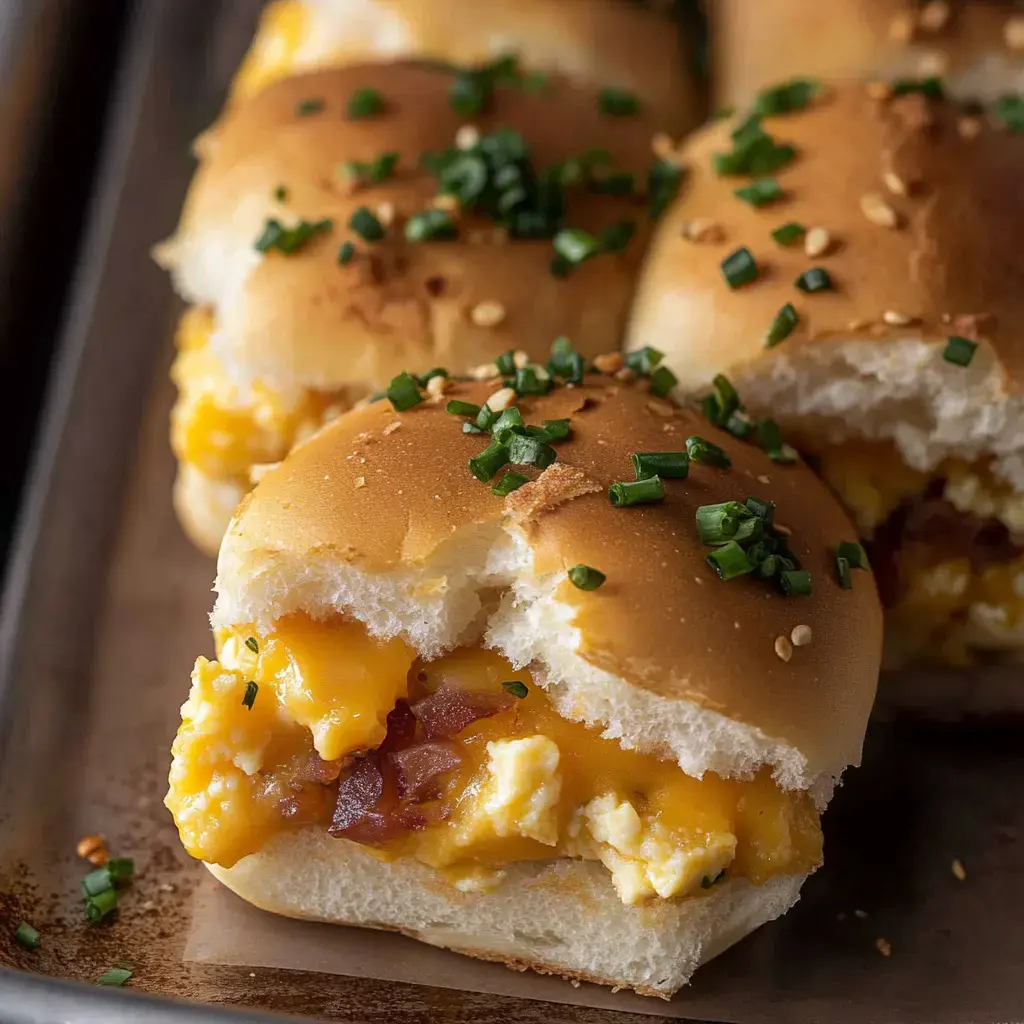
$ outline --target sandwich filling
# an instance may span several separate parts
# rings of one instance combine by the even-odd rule
[[[186,311],[179,324],[176,340],[178,351],[171,373],[179,394],[171,416],[171,441],[176,457],[210,479],[238,482],[247,491],[253,466],[279,461],[295,445],[351,405],[354,395],[343,391],[323,392],[302,388],[289,396],[259,381],[243,389],[231,377],[209,342],[217,325],[212,311],[197,306]]]
[[[304,0],[276,0],[266,7],[261,17],[259,32],[237,74],[233,86],[234,95],[239,99],[253,96],[267,86],[292,73],[298,53],[308,35],[309,10]]]
[[[464,647],[427,663],[401,640],[377,641],[358,623],[339,617],[321,623],[294,613],[263,635],[244,627],[218,634],[219,661],[198,658],[175,742],[167,803],[190,854],[225,867],[262,848],[275,834],[304,827],[324,828],[340,840],[356,842],[384,858],[413,857],[437,870],[461,891],[486,891],[501,884],[505,865],[564,857],[601,861],[625,904],[698,895],[724,878],[742,877],[757,885],[778,874],[806,874],[821,862],[822,841],[818,812],[806,791],[782,791],[766,768],[750,779],[687,776],[674,761],[624,748],[595,729],[559,716],[529,671],[515,670],[502,655],[479,646]]]
[[[948,459],[929,474],[908,467],[892,444],[848,441],[816,456],[821,475],[850,511],[865,542],[887,614],[887,656],[895,665],[909,661],[935,660],[954,665],[970,665],[981,652],[1024,648],[1024,496],[992,473],[985,464]]]

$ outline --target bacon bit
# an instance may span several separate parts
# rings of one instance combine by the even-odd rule
[[[314,751],[309,756],[294,777],[295,781],[306,781],[326,785],[337,780],[344,764],[342,759],[331,761],[324,760]]]
[[[927,32],[940,32],[948,22],[951,12],[950,5],[947,0],[929,0],[921,9],[918,15],[918,26]]]
[[[892,945],[884,938],[880,937],[875,940],[876,949],[880,952],[883,957],[890,957],[892,950]]]
[[[494,715],[512,706],[514,699],[505,694],[486,691],[464,690],[458,687],[445,686],[410,706],[410,711],[422,728],[427,739],[450,739],[474,722]]]
[[[388,759],[395,768],[399,797],[419,796],[427,784],[442,774],[458,766],[461,762],[461,757],[453,745],[445,743],[422,743],[388,755]]]
[[[593,363],[594,367],[601,373],[611,375],[615,373],[623,367],[623,356],[617,352],[600,354],[594,358]]]
[[[388,436],[401,428],[401,421],[395,420],[390,423],[383,428],[382,433],[384,436]]]
[[[543,471],[537,479],[526,484],[514,491],[506,498],[505,507],[511,519],[521,525],[539,518],[543,513],[577,498],[603,490],[602,486],[580,469],[556,462]]]
[[[385,754],[404,748],[413,742],[417,722],[407,701],[399,700],[394,708],[388,715],[386,719],[386,736],[379,748],[380,752]]]
[[[967,874],[962,862],[958,859],[954,859],[951,865],[951,869],[953,874],[958,880],[962,882],[966,880]]]
[[[76,852],[79,857],[87,860],[92,864],[98,867],[105,865],[109,859],[104,837],[98,834],[94,834],[81,839],[76,846]]]

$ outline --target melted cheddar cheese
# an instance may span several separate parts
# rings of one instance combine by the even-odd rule
[[[170,374],[180,393],[171,415],[171,443],[178,459],[196,466],[207,477],[247,480],[252,466],[279,460],[297,443],[342,409],[337,395],[306,390],[291,401],[258,381],[243,395],[209,345],[215,322],[210,310],[193,307],[182,316],[177,333],[178,354]]]
[[[307,35],[309,15],[303,0],[275,0],[267,5],[261,17],[259,31],[236,76],[232,87],[233,97],[241,99],[252,96],[274,82],[292,73],[296,54]]]
[[[674,762],[625,749],[596,730],[560,717],[532,678],[492,651],[469,647],[425,664],[402,641],[372,641],[361,625],[338,619],[320,624],[296,614],[281,621],[274,633],[257,638],[254,653],[245,630],[220,635],[220,662],[198,659],[174,748],[167,802],[191,855],[227,866],[262,847],[276,832],[313,823],[328,827],[335,790],[301,774],[313,751],[328,762],[375,748],[385,739],[385,719],[398,699],[447,687],[502,693],[502,683],[516,679],[527,685],[527,695],[508,708],[466,726],[454,740],[460,763],[439,777],[433,823],[371,848],[378,857],[413,857],[433,867],[464,891],[498,885],[505,864],[567,856],[602,861],[625,903],[682,896],[709,886],[723,871],[761,883],[776,874],[804,872],[821,861],[821,837],[817,813],[807,793],[781,791],[766,770],[750,780],[727,780],[708,772],[701,781],[684,774]],[[250,679],[259,686],[251,710],[242,703]]]

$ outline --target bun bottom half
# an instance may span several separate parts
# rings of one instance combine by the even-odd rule
[[[705,895],[638,906],[624,906],[613,888],[608,871],[599,863],[564,859],[514,864],[494,892],[462,893],[430,868],[414,860],[383,861],[355,844],[312,829],[275,838],[263,851],[245,858],[229,869],[207,864],[214,876],[243,899],[264,910],[294,918],[401,932],[422,942],[509,967],[635,990],[639,994],[669,998],[702,965],[762,925],[782,915],[796,902],[806,875],[779,875],[759,888],[742,879],[724,881]]]

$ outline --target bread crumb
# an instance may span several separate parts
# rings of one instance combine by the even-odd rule
[[[382,433],[384,436],[388,436],[401,428],[401,420],[394,420],[383,428]]]
[[[617,352],[599,354],[593,361],[594,367],[600,372],[604,374],[612,375],[622,368],[623,364],[623,356]]]
[[[503,387],[489,396],[486,402],[487,407],[496,412],[501,412],[508,408],[516,398],[516,392],[513,388],[507,387]]]
[[[505,508],[512,520],[520,525],[535,520],[544,512],[582,496],[602,491],[603,487],[580,469],[556,462],[543,471],[537,479],[526,484],[509,494],[505,500]]]
[[[717,243],[725,240],[725,233],[723,227],[719,223],[707,218],[697,218],[686,223],[683,229],[683,237],[690,241],[698,243]]]
[[[366,480],[364,476],[360,476],[355,478],[354,485],[355,489],[359,489],[366,486]]]
[[[173,893],[177,891],[177,887],[172,883],[161,883],[158,887],[159,891],[166,893]]]
[[[470,317],[473,324],[479,327],[489,328],[498,326],[506,317],[506,309],[500,302],[488,300],[479,303],[470,311]]]
[[[962,862],[958,859],[953,859],[951,866],[952,873],[958,880],[962,882],[966,880],[967,874]]]
[[[888,171],[883,174],[883,182],[891,193],[902,196],[907,195],[907,184],[894,172]]]
[[[937,51],[931,51],[922,55],[918,61],[917,70],[920,77],[941,77],[948,71],[949,61],[947,54]]]
[[[914,32],[914,22],[913,15],[907,11],[898,15],[891,20],[888,33],[890,40],[899,44],[906,44],[910,42]]]
[[[847,322],[847,329],[853,331],[858,331],[862,330],[868,326],[869,322],[868,320],[862,318],[858,319],[854,319]]]
[[[82,838],[76,845],[76,852],[79,857],[87,860],[95,866],[100,867],[106,864],[109,858],[104,837],[98,834],[94,834]]]
[[[880,227],[893,228],[897,227],[898,219],[895,210],[877,193],[867,193],[860,198],[860,206],[863,213],[870,222]]]
[[[806,255],[813,257],[818,257],[823,255],[830,249],[832,242],[831,236],[827,229],[820,227],[813,227],[806,233],[804,245]]]
[[[427,382],[426,390],[429,395],[434,398],[441,398],[449,385],[449,380],[446,376],[440,375],[436,375]]]
[[[774,645],[774,649],[776,654],[782,661],[787,662],[791,660],[793,652],[793,645],[787,637],[781,635],[776,638]]]
[[[664,418],[669,418],[674,416],[676,411],[675,407],[669,402],[662,399],[651,399],[647,404],[648,409],[657,415]]]
[[[937,32],[942,30],[948,22],[951,11],[948,0],[930,0],[919,10],[917,22],[919,27],[927,32]]]
[[[1020,52],[1024,51],[1024,15],[1015,15],[1008,18],[1004,26],[1003,38],[1008,48],[1016,52]]]
[[[790,638],[793,646],[798,647],[805,646],[811,643],[813,634],[811,627],[805,624],[799,624],[792,629]]]
[[[883,313],[882,319],[885,323],[892,326],[906,326],[915,322],[916,318],[912,316],[896,311],[888,310]]]
[[[868,97],[877,101],[883,101],[889,98],[892,94],[893,89],[891,83],[885,81],[878,80],[867,83],[866,90]]]
[[[978,136],[982,130],[982,123],[980,119],[976,117],[965,116],[960,118],[957,123],[958,134],[965,139],[972,139]]]
[[[474,148],[479,144],[481,136],[479,130],[474,126],[470,124],[464,124],[456,131],[455,138],[455,147],[461,150],[469,150]]]
[[[892,945],[884,938],[880,937],[875,940],[876,947],[883,957],[890,957],[892,950]]]

